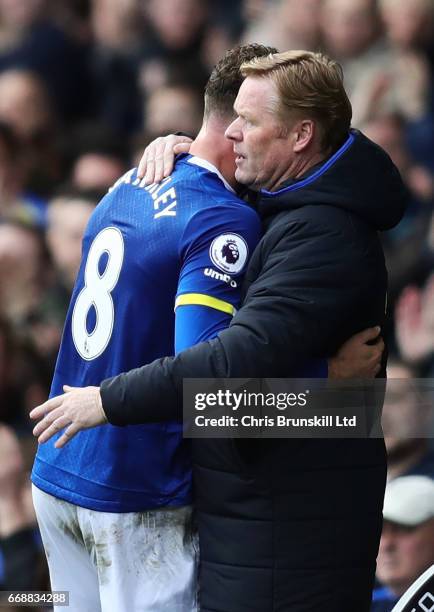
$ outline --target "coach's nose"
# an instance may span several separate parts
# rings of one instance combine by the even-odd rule
[[[237,117],[227,128],[225,132],[225,137],[231,140],[238,142],[242,140],[242,136],[241,123],[240,117]]]

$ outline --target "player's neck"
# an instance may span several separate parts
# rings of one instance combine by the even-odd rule
[[[205,160],[215,166],[229,184],[235,189],[236,183],[234,176],[235,168],[234,156],[231,143],[224,137],[224,127],[217,122],[208,121],[202,125],[201,130],[192,144],[189,153]]]

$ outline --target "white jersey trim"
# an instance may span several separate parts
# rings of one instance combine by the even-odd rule
[[[236,194],[235,190],[228,183],[223,176],[215,166],[206,160],[195,156],[193,156],[187,160],[189,164],[190,163],[201,167],[206,169],[211,172],[216,174],[221,180],[224,184],[227,190],[235,194]]]

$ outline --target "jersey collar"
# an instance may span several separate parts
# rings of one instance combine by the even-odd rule
[[[229,191],[235,194],[235,190],[232,188],[219,171],[214,165],[207,161],[201,158],[195,156],[191,156],[187,161],[192,164],[199,166],[217,175],[221,180]]]

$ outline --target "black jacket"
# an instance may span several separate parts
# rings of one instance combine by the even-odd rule
[[[262,192],[260,208],[266,231],[252,257],[246,277],[244,302],[229,328],[210,341],[194,347],[174,357],[157,360],[151,364],[101,383],[103,407],[111,423],[120,425],[182,418],[182,378],[243,377],[291,377],[305,359],[333,354],[346,338],[362,329],[384,323],[387,277],[378,231],[396,226],[403,214],[407,195],[397,171],[386,153],[358,132],[352,132],[346,143],[331,158],[301,179],[273,193]],[[382,440],[303,440],[194,440],[195,488],[201,546],[201,608],[203,612],[360,612],[368,610],[381,526],[381,513],[385,479],[385,452]]]

